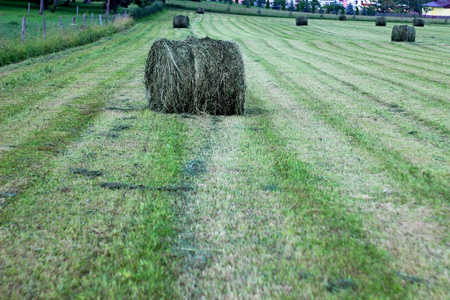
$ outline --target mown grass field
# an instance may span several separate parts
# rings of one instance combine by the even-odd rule
[[[292,12],[288,11],[268,9],[264,7],[259,8],[255,6],[247,7],[244,5],[233,3],[230,7],[229,3],[210,1],[201,2],[180,0],[167,0],[166,3],[169,7],[175,8],[190,9],[194,10],[198,7],[202,7],[208,12],[218,12],[227,14],[248,15],[264,17],[294,18],[298,16],[305,16],[309,19],[319,19],[338,20],[339,15],[324,12],[321,16],[318,9],[315,13],[309,13],[293,11]],[[413,18],[403,16],[402,14],[398,14],[398,16],[386,16],[387,22],[399,22],[407,24],[412,24]],[[361,15],[347,15],[347,21],[370,21],[375,22],[376,16]],[[449,19],[441,18],[440,19],[434,18],[425,18],[424,20],[426,24],[442,24],[449,25]]]
[[[172,30],[172,16],[181,12],[170,10],[139,22],[129,30],[92,44],[0,68],[0,298],[308,298],[340,298],[443,299],[449,295],[449,125],[450,26],[416,28],[416,43],[390,43],[391,24],[382,29],[371,22],[343,22],[311,19],[308,27],[296,27],[293,20],[285,19],[187,12],[192,21],[190,29]],[[242,117],[163,115],[146,109],[143,75],[145,60],[153,40],[160,38],[181,39],[189,35],[234,40],[240,45],[244,56],[247,78],[246,112]]]
[[[72,18],[76,17],[76,22],[79,26],[83,24],[83,14],[87,15],[87,25],[91,24],[91,13],[94,13],[95,17],[94,22],[98,25],[98,15],[104,13],[102,5],[95,3],[89,4],[85,4],[79,1],[75,3],[71,2],[68,7],[62,6],[58,6],[56,12],[52,13],[48,10],[44,10],[44,15],[39,15],[39,4],[31,3],[30,15],[28,15],[28,1],[20,1],[2,0],[0,3],[0,37],[4,40],[12,40],[16,42],[20,42],[21,36],[22,17],[27,17],[27,25],[26,38],[43,37],[43,18],[46,17],[47,29],[47,34],[59,33],[59,18],[62,17],[63,28],[68,29],[72,29]],[[79,6],[79,16],[76,15],[76,6]]]

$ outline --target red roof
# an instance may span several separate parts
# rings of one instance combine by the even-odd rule
[[[430,2],[422,5],[422,6],[433,7],[437,7],[450,8],[450,0],[435,0],[437,1]]]

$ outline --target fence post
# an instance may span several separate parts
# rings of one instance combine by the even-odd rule
[[[117,15],[113,15],[112,18],[112,22],[111,23],[113,24],[115,20],[115,16]]]
[[[61,33],[63,27],[62,24],[62,17],[59,17],[59,29]]]
[[[28,15],[30,15],[30,3],[28,3]]]
[[[46,38],[46,20],[44,16],[43,21],[43,36],[45,40]]]
[[[94,22],[94,15],[95,14],[91,13],[91,24],[95,23]]]
[[[72,19],[72,24],[73,30],[77,29],[75,28],[76,26],[76,19],[74,16]]]
[[[79,14],[79,8],[77,5],[76,10],[76,15],[78,18]]]
[[[22,23],[21,38],[21,42],[23,45],[25,37],[26,23],[26,17],[23,17]]]
[[[83,14],[83,29],[87,28],[86,27],[86,14]]]
[[[100,13],[99,18],[99,22],[102,29],[103,26],[102,19],[102,15]]]

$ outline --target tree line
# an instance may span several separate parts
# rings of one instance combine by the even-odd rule
[[[431,0],[378,0],[378,3],[365,9],[360,14],[365,14],[374,15],[376,10],[377,11],[385,13],[389,12],[402,13],[408,13],[413,12],[422,13],[422,5],[430,1]],[[283,10],[294,10],[314,13],[320,9],[325,11],[328,13],[342,10],[341,5],[337,4],[332,4],[321,7],[319,0],[304,0],[299,2],[296,9],[293,0],[275,0],[274,3]],[[140,7],[144,7],[151,4],[154,0],[84,0],[83,3],[103,2],[106,10],[109,14],[109,10],[116,11],[119,6],[127,8],[132,3],[136,4]],[[71,2],[75,2],[75,0],[34,0],[35,2],[40,3],[43,9],[50,9],[53,13],[59,5],[69,6]],[[253,6],[254,0],[245,0],[247,6]],[[266,8],[270,7],[268,0],[259,0],[256,2],[266,2]],[[226,0],[224,2],[231,2],[234,0]],[[358,14],[360,13],[358,8]]]
[[[144,7],[149,5],[155,1],[151,0],[85,0],[82,2],[87,4],[95,2],[102,2],[108,14],[110,10],[115,11],[119,8],[119,6],[126,8],[132,3],[136,4],[140,7]],[[50,10],[51,12],[55,12],[58,6],[70,6],[70,2],[75,2],[75,0],[34,0],[35,3],[40,4],[42,10]]]

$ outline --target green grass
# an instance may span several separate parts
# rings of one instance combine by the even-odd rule
[[[450,57],[449,27],[432,25],[417,29],[416,43],[391,43],[390,36],[391,25],[381,29],[370,22],[341,22],[329,20],[310,20],[308,27],[298,28],[287,19],[217,14],[196,15],[190,11],[191,29],[172,30],[172,16],[181,12],[174,10],[145,19],[129,30],[90,44],[0,68],[0,298],[174,298],[300,298],[439,299],[448,296],[448,270],[449,128],[449,70],[443,62]],[[158,38],[180,39],[190,35],[235,40],[243,50],[247,79],[246,111],[243,116],[196,116],[160,114],[147,110],[142,77],[146,56],[153,41]],[[86,176],[72,172],[76,167],[101,172],[101,176]],[[124,189],[104,189],[103,183],[120,183]],[[189,169],[193,164],[201,166],[198,173]]]
[[[39,4],[31,3],[30,15],[28,15],[28,1],[10,1],[2,0],[0,3],[1,6],[0,11],[2,17],[0,21],[1,35],[3,39],[12,40],[20,42],[22,18],[26,16],[27,20],[26,38],[38,37],[42,37],[43,25],[43,18],[45,17],[49,34],[58,32],[59,28],[59,18],[62,17],[63,28],[72,29],[72,18],[76,16],[76,23],[78,26],[82,25],[83,18],[83,14],[87,14],[87,24],[91,24],[91,13],[94,13],[94,22],[98,25],[99,19],[98,15],[105,13],[100,3],[85,4],[80,1],[72,3],[67,7],[63,6],[58,6],[56,12],[52,13],[48,10],[44,10],[44,15],[39,15]],[[79,16],[76,15],[76,7],[79,6]]]
[[[104,13],[102,6],[98,4],[71,3],[70,7],[58,6],[56,13],[45,11],[43,16],[39,15],[39,5],[32,5],[30,15],[28,15],[28,2],[18,1],[0,1],[0,66],[21,61],[28,58],[56,52],[69,48],[86,44],[129,28],[133,24],[132,20],[121,20],[112,24],[110,16],[109,26],[106,26],[107,22],[105,16],[103,16],[103,28],[99,23],[99,15]],[[26,17],[26,24],[25,40],[23,44],[21,42],[22,17]],[[44,16],[46,21],[46,38],[43,37],[43,20]],[[83,28],[83,14],[86,14],[86,28]],[[63,30],[59,29],[60,16],[62,18]],[[72,17],[76,18],[76,26],[72,27]],[[76,17],[76,7],[79,6],[79,15]],[[95,15],[91,20],[91,14]]]
[[[165,3],[169,7],[193,10],[200,6],[205,8],[206,12],[214,12],[231,14],[267,17],[292,18],[299,16],[305,16],[309,19],[315,19],[338,20],[339,15],[325,13],[321,16],[320,12],[313,13],[309,13],[293,11],[293,12],[278,10],[266,9],[265,6],[260,8],[256,7],[247,7],[243,5],[233,3],[230,7],[228,3],[209,1],[196,2],[181,0],[170,0]],[[347,16],[347,21],[369,21],[373,23],[375,22],[376,17],[374,16],[354,15],[356,16]],[[413,25],[412,24],[413,17],[386,17],[387,22],[399,22]],[[426,24],[443,24],[448,25],[449,23],[448,19],[432,19],[424,18]]]

